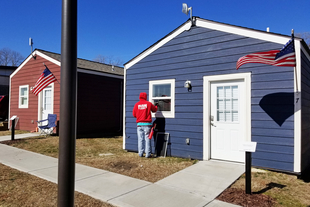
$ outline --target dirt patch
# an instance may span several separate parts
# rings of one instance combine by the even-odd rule
[[[118,161],[120,162],[112,163],[111,161],[110,165],[111,167],[116,169],[117,170],[122,170],[120,171],[126,170],[130,170],[138,167],[138,165],[133,163],[123,162],[125,161]]]
[[[242,190],[234,188],[230,188],[226,190],[216,199],[226,202],[246,207],[258,207],[256,206],[263,207],[270,207],[274,206],[276,202],[269,196],[262,194],[246,194],[244,190]]]
[[[1,141],[0,143],[3,144],[8,145],[12,145],[20,142],[24,142],[24,141],[20,139],[15,139],[17,140],[11,140]]]

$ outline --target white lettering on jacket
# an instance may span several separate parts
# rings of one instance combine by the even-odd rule
[[[142,105],[138,105],[138,109],[141,110],[145,110],[147,108],[147,104],[140,104]]]

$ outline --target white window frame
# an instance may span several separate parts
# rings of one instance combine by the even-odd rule
[[[29,104],[29,85],[23,85],[19,86],[19,108],[28,108]],[[22,96],[21,94],[21,90],[22,88],[26,88],[27,90],[26,95]],[[27,104],[22,104],[22,103],[21,99],[23,98],[27,98]]]
[[[164,84],[171,84],[171,97],[168,98],[171,99],[171,110],[169,111],[157,111],[156,113],[152,113],[152,117],[165,118],[175,118],[175,79],[164,79],[166,80],[161,80],[149,81],[149,101],[153,103],[154,104],[153,98],[154,99],[162,99],[162,97],[153,97],[153,93],[152,88],[153,90],[153,85]]]

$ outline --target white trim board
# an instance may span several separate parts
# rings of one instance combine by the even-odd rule
[[[229,33],[243,36],[262,40],[276,43],[285,45],[283,44],[287,43],[291,38],[291,37],[278,34],[270,33],[262,31],[251,29],[241,27],[207,20],[196,17],[196,26],[215,30]],[[192,22],[189,20],[186,22],[170,34],[168,35],[157,43],[156,43],[133,59],[126,64],[124,70],[128,69],[159,48],[180,34],[185,31],[190,30]]]
[[[191,26],[191,22],[190,21],[186,23],[179,28],[168,36],[160,41],[156,44],[155,44],[142,53],[136,57],[131,61],[127,64],[125,64],[124,70],[128,69],[141,60],[159,48],[177,36],[183,32],[189,30]]]
[[[275,34],[257,30],[251,29],[230,25],[227,24],[214,22],[202,19],[197,19],[196,26],[202,27],[219,31],[226,32],[233,34],[239,35],[262,40],[276,43],[283,44],[287,43],[290,39],[292,37],[287,37],[280,35]]]
[[[27,59],[13,72],[10,76],[11,79],[15,74],[19,72],[19,71],[23,66],[29,62],[29,60],[33,58],[33,56],[39,55],[41,57],[59,66],[61,66],[61,63],[58,61],[44,54],[39,51],[35,50],[31,55],[29,55]]]
[[[294,98],[295,102],[294,107],[294,159],[294,172],[301,172],[301,120],[301,107],[302,103],[301,90],[301,46],[300,41],[295,41],[295,47],[296,63],[296,67],[293,69],[297,71],[295,72],[294,70]],[[297,92],[296,82],[297,82],[298,90],[298,94]]]
[[[123,91],[123,149],[125,149],[126,143],[126,67],[125,65],[124,72],[124,76]]]

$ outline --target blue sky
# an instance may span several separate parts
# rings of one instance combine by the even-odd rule
[[[95,0],[78,0],[78,58],[92,60],[99,55],[120,59],[125,63],[185,22],[189,17],[182,13],[182,2],[193,8],[193,15],[206,19],[265,31],[268,26],[271,32],[290,35],[291,29],[295,29],[295,33],[310,32],[309,14],[310,0],[261,0],[257,1],[243,0],[132,0],[115,0],[111,1]],[[26,58],[30,54],[31,49],[28,43],[29,37],[33,38],[34,48],[60,53],[61,49],[61,14],[62,0],[7,0],[0,3],[0,48],[9,48],[20,53]]]

